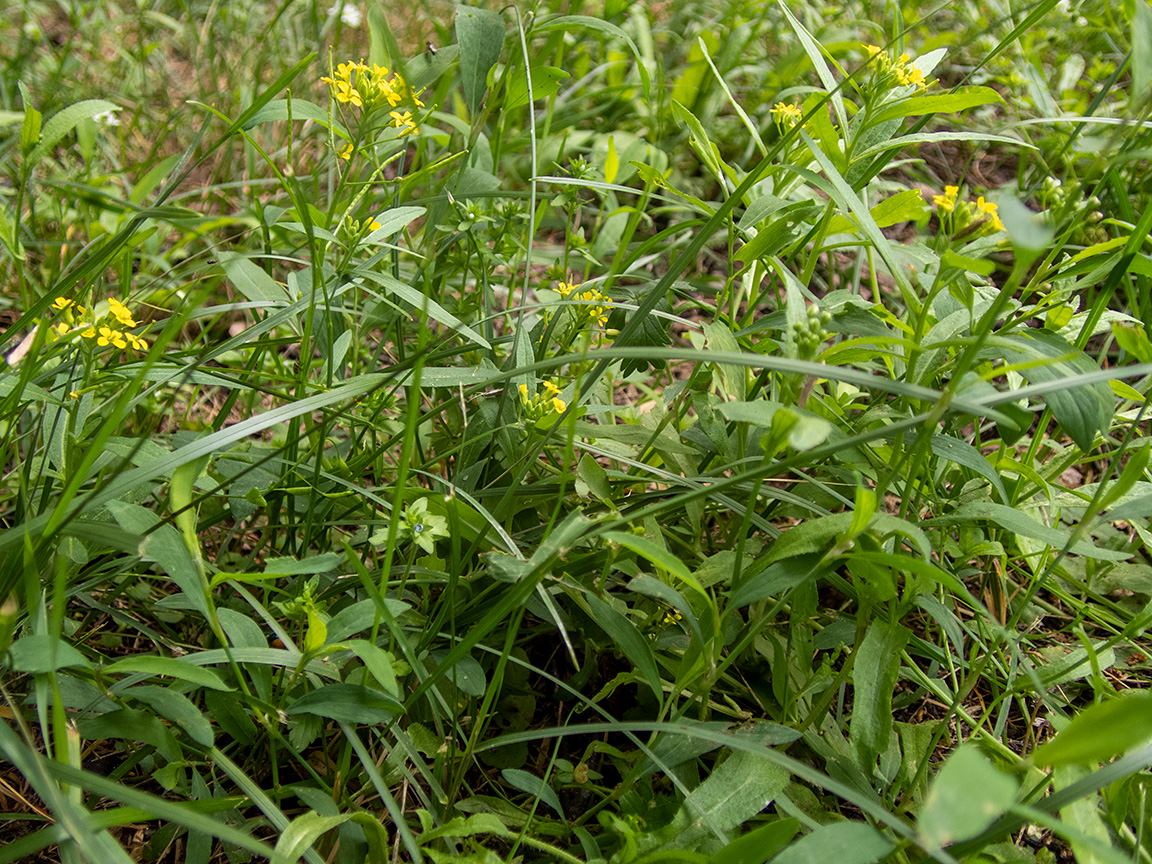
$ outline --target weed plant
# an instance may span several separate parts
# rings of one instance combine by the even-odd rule
[[[550,4],[498,8],[381,5],[8,0],[0,17],[0,317],[0,671],[0,861],[452,862],[766,863],[1149,861],[1152,480],[1146,403],[1152,372],[1152,135],[1152,6],[1077,0],[982,4],[761,2]]]

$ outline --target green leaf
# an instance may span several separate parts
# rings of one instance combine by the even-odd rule
[[[44,674],[58,669],[70,667],[86,667],[90,665],[88,659],[75,648],[65,642],[46,633],[41,633],[22,637],[14,642],[9,649],[9,657],[12,667],[18,671],[30,674]]]
[[[872,864],[887,855],[893,845],[885,836],[869,825],[859,822],[836,822],[818,828],[790,846],[773,859],[773,864],[856,864]]]
[[[983,259],[972,258],[960,254],[948,248],[941,257],[941,268],[953,267],[983,276],[990,276],[994,271],[996,266],[994,261]]]
[[[498,12],[462,5],[456,7],[455,27],[459,49],[459,69],[464,96],[470,112],[477,113],[482,105],[487,86],[487,75],[498,60],[502,50],[506,29],[502,18]]]
[[[967,468],[989,480],[1002,502],[1006,502],[1008,497],[999,475],[981,452],[963,440],[945,435],[933,435],[930,441],[932,452],[939,457]]]
[[[608,502],[612,500],[612,491],[606,470],[602,467],[590,453],[584,453],[577,466],[577,478],[576,485],[578,493],[584,498],[590,493],[602,501]]]
[[[619,647],[626,658],[636,665],[658,701],[662,701],[663,695],[661,678],[653,651],[648,641],[639,632],[633,623],[625,616],[589,592],[585,597],[592,618]]]
[[[291,101],[291,117],[294,122],[306,120],[312,121],[325,128],[329,128],[329,115],[327,110],[314,103],[304,99],[294,97]],[[264,123],[275,121],[285,121],[289,119],[289,100],[273,100],[254,114],[241,127],[246,131]]]
[[[1132,103],[1142,103],[1152,92],[1152,8],[1146,0],[1135,0],[1131,29],[1132,58],[1131,65],[1132,87]]]
[[[426,208],[421,206],[401,206],[387,209],[375,217],[379,226],[368,235],[365,242],[376,242],[387,238],[397,233],[416,219],[424,215]]]
[[[345,722],[370,724],[391,722],[400,707],[398,701],[381,692],[358,685],[341,683],[322,686],[305,694],[291,704],[285,712],[290,715],[304,713]]]
[[[876,125],[892,119],[936,113],[952,113],[983,105],[1003,102],[1002,97],[992,88],[980,86],[970,86],[959,88],[948,93],[913,96],[883,108],[870,122]]]
[[[909,221],[919,222],[929,217],[929,211],[921,193],[915,189],[909,189],[888,197],[870,209],[870,213],[879,228],[883,228]]]
[[[36,146],[40,138],[42,123],[42,114],[31,105],[30,98],[25,87],[21,81],[19,84],[25,108],[21,132],[21,153],[27,156]]]
[[[1137,359],[1140,363],[1152,363],[1152,344],[1143,328],[1119,321],[1111,324],[1114,338],[1123,350]]]
[[[674,101],[672,105],[674,116],[688,128],[692,145],[704,163],[722,183],[725,173],[720,163],[720,156],[715,146],[710,140],[700,121],[686,107]]]
[[[685,583],[705,599],[710,599],[707,593],[680,559],[673,555],[670,551],[647,538],[624,532],[607,532],[602,535],[604,540],[616,543],[631,550]]]
[[[127,709],[122,709],[79,720],[78,729],[83,739],[95,741],[113,738],[117,738],[151,745],[166,758],[170,760],[180,758],[181,749],[170,729],[152,713],[147,711]]]
[[[144,685],[127,688],[122,695],[141,701],[151,707],[158,715],[174,722],[183,728],[193,740],[205,747],[211,747],[214,742],[213,730],[210,723],[187,697],[173,689],[154,685]]]
[[[350,820],[354,814],[348,813],[330,816],[322,816],[314,811],[309,811],[294,819],[282,832],[276,844],[271,860],[271,864],[295,864],[304,853],[325,833]]]
[[[1042,215],[1031,211],[1016,197],[1002,190],[996,197],[999,215],[1012,242],[1018,253],[1028,253],[1027,260],[1031,260],[1048,249],[1054,239],[1054,229],[1046,223]]]
[[[266,560],[262,575],[290,576],[297,575],[327,573],[341,564],[342,556],[330,552],[297,560],[292,557],[271,557]]]
[[[786,408],[776,416],[779,417],[788,416],[787,433],[787,443],[793,449],[799,451],[810,450],[824,443],[834,428],[830,422],[821,417],[791,408]]]
[[[706,822],[723,831],[729,831],[741,825],[762,811],[784,788],[790,780],[789,772],[764,757],[742,750],[734,752],[722,763],[688,796],[683,811],[697,821],[703,816]]]
[[[611,184],[615,182],[619,170],[620,160],[615,147],[614,137],[609,135],[607,145],[607,150],[604,163],[604,175],[606,183]]]
[[[788,529],[774,542],[767,559],[769,563],[804,554],[828,550],[836,538],[851,528],[854,520],[854,511],[819,517]],[[925,558],[930,557],[932,549],[930,541],[922,529],[906,520],[883,513],[876,513],[870,521],[867,528],[882,535],[897,534],[908,537]]]
[[[113,517],[125,531],[140,538],[138,552],[143,560],[156,562],[164,573],[179,587],[193,608],[207,620],[211,617],[202,576],[187,545],[177,530],[169,524],[156,524],[160,521],[154,513],[138,505],[117,500],[108,502],[107,506]]]
[[[509,833],[508,829],[498,817],[491,813],[477,813],[466,818],[458,816],[442,826],[422,832],[419,836],[422,845],[426,844],[433,840],[445,837],[465,837],[480,834],[492,834],[496,836],[505,836]]]
[[[505,781],[515,788],[536,798],[547,805],[563,818],[565,818],[558,795],[555,791],[540,778],[524,770],[513,768],[505,768],[500,772]]]
[[[651,852],[661,848],[692,849],[712,835],[721,837],[761,812],[788,784],[790,776],[787,771],[761,756],[741,750],[734,752],[709,775],[688,797],[672,821],[665,827],[641,838],[638,847],[640,853]]]
[[[50,152],[80,121],[91,118],[100,113],[114,110],[119,106],[104,100],[95,99],[78,102],[60,111],[43,124],[38,140],[27,159],[29,165],[34,165],[46,157]]]
[[[23,261],[25,257],[24,248],[20,240],[16,235],[15,224],[1,205],[0,207],[0,242],[16,260]]]
[[[426,296],[419,291],[388,274],[375,272],[364,268],[358,268],[352,272],[359,279],[367,279],[381,286],[388,292],[396,295],[416,309],[422,311],[431,318],[479,345],[487,349],[492,348],[488,341],[476,331],[467,325],[437,302]],[[484,373],[476,370],[464,370],[473,375]]]
[[[666,771],[726,745],[722,737],[726,735],[753,744],[774,747],[788,744],[802,736],[792,728],[766,721],[758,721],[746,726],[737,727],[726,721],[690,721],[683,717],[677,723],[679,733],[661,735],[650,747],[651,755],[643,758],[638,764],[639,776],[647,776],[659,770]],[[697,730],[709,737],[693,734]]]
[[[925,848],[941,848],[953,842],[977,836],[1012,804],[1017,791],[1017,782],[995,768],[974,745],[966,744],[957,749],[946,761],[930,787],[919,818],[919,828]]]
[[[859,754],[861,763],[866,772],[870,773],[878,755],[888,748],[892,722],[892,698],[897,683],[902,651],[909,635],[907,628],[877,619],[870,623],[863,641],[857,648],[853,666],[854,699],[849,734],[849,739]]]
[[[1042,766],[1054,766],[1092,763],[1105,761],[1146,741],[1152,734],[1152,694],[1138,693],[1130,695],[1125,694],[1106,702],[1088,707],[1077,714],[1063,731],[1052,740],[1036,750],[1032,758],[1035,764]]]
[[[774,596],[815,578],[828,568],[820,566],[822,554],[809,554],[792,556],[772,564],[762,571],[747,579],[730,598],[726,608],[730,610],[738,609],[758,601]]]
[[[1041,541],[1057,549],[1063,549],[1069,538],[1068,532],[1050,528],[1020,511],[1004,505],[986,501],[963,504],[947,515],[926,520],[923,524],[930,527],[957,524],[967,524],[975,520],[986,519],[995,523],[1009,532]],[[1130,559],[1133,553],[1101,549],[1086,540],[1081,540],[1071,546],[1069,551],[1088,558],[1111,561],[1122,561]]]
[[[793,14],[786,3],[780,0],[779,6],[798,37],[832,103],[840,128],[845,130],[849,128],[848,118],[841,90],[826,63],[824,57],[824,50]]]
[[[221,679],[218,673],[213,670],[190,664],[183,659],[149,655],[141,655],[122,659],[105,667],[103,671],[110,674],[127,673],[143,673],[153,676],[165,676],[189,682],[198,686],[225,692],[235,690]]]
[[[363,662],[365,667],[375,680],[389,693],[398,699],[401,695],[393,665],[394,657],[373,643],[366,640],[354,640],[346,643],[346,647],[350,650]]]
[[[221,254],[219,259],[228,279],[239,292],[248,300],[255,303],[286,303],[290,299],[286,288],[278,283],[254,262],[240,253],[227,252]]]
[[[536,66],[531,69],[532,100],[548,98],[559,90],[562,81],[570,77],[568,72],[552,66]],[[529,93],[527,80],[521,73],[514,76],[507,85],[504,100],[504,107],[510,110],[528,104]]]
[[[762,864],[787,846],[799,829],[799,821],[794,818],[783,818],[753,830],[733,841],[711,857],[711,864]]]

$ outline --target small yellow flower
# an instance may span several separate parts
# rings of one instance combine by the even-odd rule
[[[560,388],[550,379],[545,379],[543,382],[545,393],[549,396],[556,396],[561,392]]]
[[[111,296],[108,301],[111,313],[122,326],[127,327],[135,327],[137,324],[126,306],[121,301]]]
[[[91,339],[96,338],[97,334],[96,330],[92,327],[88,327],[88,329],[84,330],[81,334],[82,338]]]
[[[551,401],[554,411],[559,414],[563,414],[567,409],[567,403],[558,397],[554,397]]]
[[[959,190],[958,186],[946,186],[944,195],[937,195],[933,196],[933,202],[939,210],[950,212],[954,209]]]
[[[61,296],[56,298],[52,306],[52,308],[62,311],[74,305],[74,301]]]
[[[419,135],[419,129],[412,119],[412,115],[410,111],[398,111],[394,110],[389,113],[393,120],[392,125],[401,130],[400,135],[402,137],[408,135]]]
[[[332,87],[332,91],[334,96],[340,103],[351,104],[357,107],[363,107],[363,100],[359,91],[346,80],[334,80],[327,78],[321,79],[328,82]]]
[[[528,388],[526,384],[519,384],[519,390],[523,401],[527,402],[529,401]]]
[[[374,218],[370,217],[368,223],[368,230],[373,231],[377,230],[381,227],[381,223],[380,223]]]
[[[556,290],[564,299],[579,285],[577,284],[571,284],[562,281],[557,283]]]
[[[803,115],[802,111],[798,106],[782,102],[778,102],[771,108],[771,113],[775,121],[783,128],[791,128],[797,125],[800,121]]]
[[[349,142],[345,146],[338,154],[339,158],[346,160],[350,159],[354,151],[353,145]]]
[[[58,323],[56,326],[56,330],[60,335],[64,335],[68,333],[70,329],[67,324],[63,323]]]
[[[122,349],[127,347],[127,343],[124,338],[124,334],[117,330],[106,326],[99,327],[99,334],[97,338],[97,345],[102,347],[110,344],[118,348]]]
[[[979,196],[976,203],[976,214],[977,218],[987,218],[994,231],[1001,231],[1005,230],[1004,226],[998,214],[998,208],[996,204],[991,202],[986,202],[983,196]]]

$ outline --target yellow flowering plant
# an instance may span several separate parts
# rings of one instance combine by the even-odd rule
[[[539,428],[546,428],[554,424],[568,409],[568,403],[562,396],[563,389],[552,379],[544,379],[539,389],[534,391],[526,384],[520,384],[518,388],[520,395],[522,414],[528,423]]]
[[[881,88],[904,87],[911,87],[921,90],[927,89],[932,82],[928,81],[925,74],[906,52],[895,58],[879,46],[865,44],[863,48],[876,85]]]
[[[358,110],[360,130],[355,140],[370,140],[376,112],[387,110],[385,126],[397,131],[394,137],[401,138],[420,134],[419,126],[413,114],[414,110],[424,108],[425,104],[420,98],[421,93],[413,90],[399,73],[374,63],[369,64],[362,61],[338,63],[331,75],[321,77],[321,82],[328,85],[331,96],[337,104]],[[348,142],[337,153],[342,160],[350,160],[357,148],[353,142]]]
[[[114,296],[107,299],[108,313],[97,314],[67,297],[57,297],[51,307],[59,313],[61,319],[52,326],[57,339],[77,332],[82,339],[93,340],[98,347],[111,346],[120,350],[130,349],[142,352],[150,347],[144,339],[129,331],[139,326],[127,306]]]
[[[1004,230],[1004,226],[999,216],[997,205],[979,195],[973,204],[960,196],[960,188],[956,186],[946,186],[943,194],[933,196],[933,203],[936,208],[942,231],[952,236],[964,236],[975,237],[988,236]]]

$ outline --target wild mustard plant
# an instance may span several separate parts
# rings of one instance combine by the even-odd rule
[[[556,290],[562,298],[573,302],[571,309],[578,325],[593,324],[603,327],[607,324],[608,312],[605,306],[601,305],[608,300],[597,288],[580,290],[580,283],[570,283],[561,281],[556,284]]]
[[[878,88],[903,87],[911,87],[921,90],[927,89],[931,84],[926,78],[923,72],[912,60],[909,54],[903,53],[897,58],[878,46],[867,44],[862,46],[867,55],[875,84]]]
[[[960,189],[956,186],[946,186],[944,194],[932,196],[943,231],[950,236],[979,237],[988,236],[1005,230],[999,215],[997,205],[980,196],[973,203],[960,198]]]
[[[99,347],[111,346],[121,350],[130,348],[136,351],[147,351],[149,346],[146,340],[128,331],[138,326],[129,309],[116,297],[108,297],[108,312],[96,317],[86,308],[68,298],[58,296],[51,307],[61,314],[62,319],[54,325],[54,333],[58,338],[77,333],[83,339],[91,340]]]
[[[527,384],[519,384],[519,388],[523,415],[530,424],[536,424],[540,421],[557,418],[567,410],[568,404],[561,396],[562,389],[551,379],[545,379],[542,383],[542,389],[533,394]]]
[[[332,98],[340,105],[356,109],[357,129],[353,142],[349,142],[338,152],[341,159],[350,159],[357,148],[356,142],[374,142],[378,111],[387,111],[387,118],[382,127],[397,130],[393,136],[399,138],[420,134],[420,130],[412,111],[426,107],[418,92],[414,92],[401,75],[377,64],[350,61],[338,64],[332,75],[321,77],[321,82],[328,84]]]

